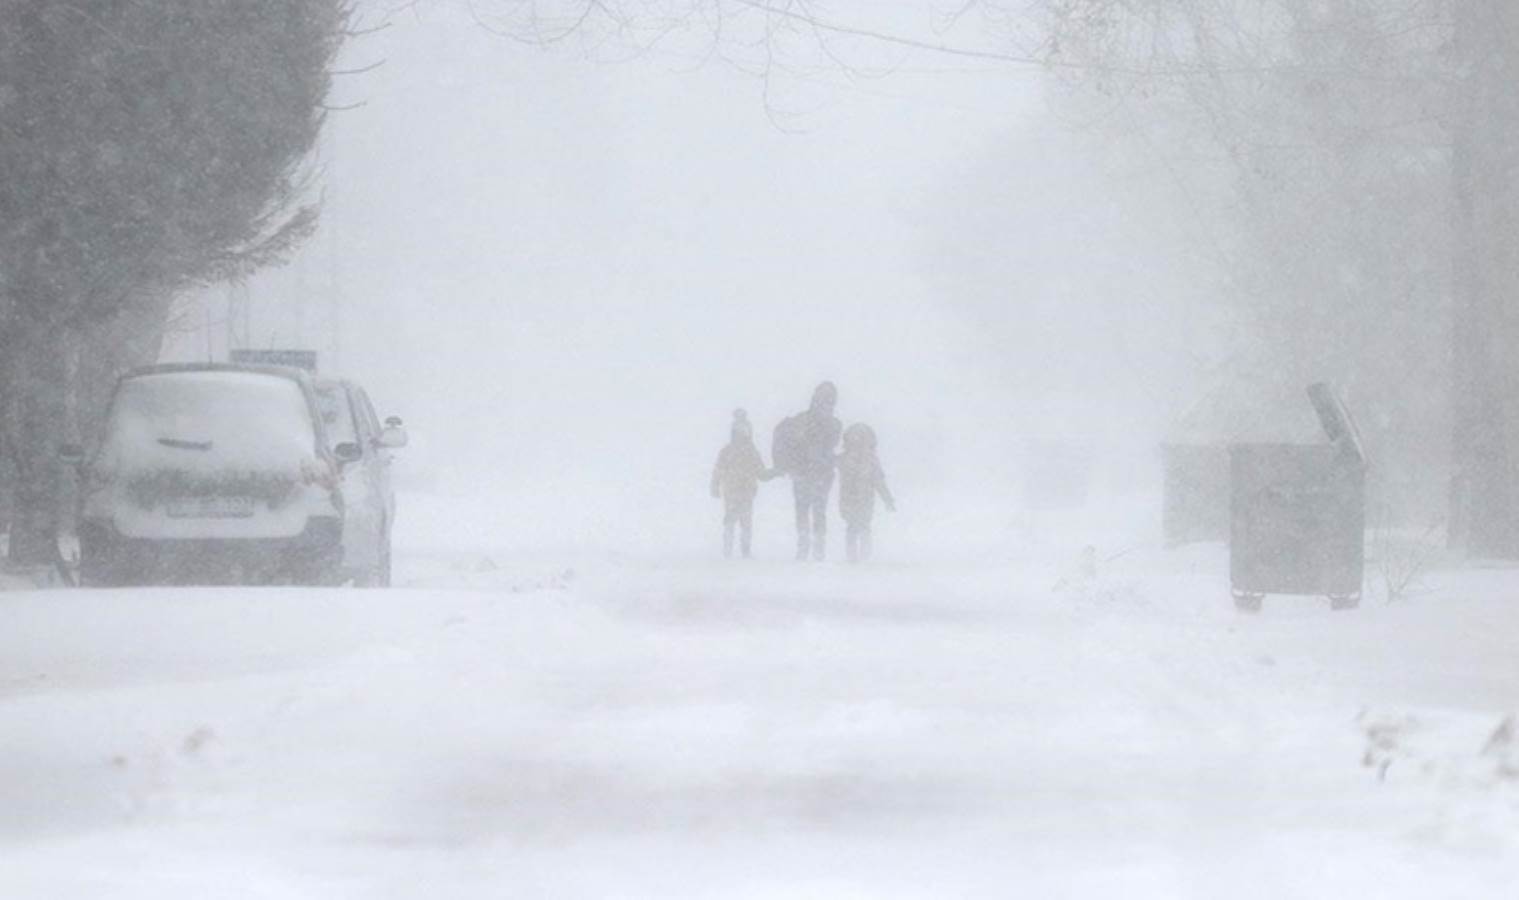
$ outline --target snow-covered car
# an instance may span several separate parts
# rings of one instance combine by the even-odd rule
[[[170,364],[133,369],[119,380],[109,406],[100,444],[92,459],[81,465],[80,574],[83,584],[259,582],[334,583],[341,577],[344,512],[340,462],[325,433],[314,389],[307,375],[295,369],[217,364]]]
[[[391,529],[395,514],[395,501],[391,478],[391,450],[405,446],[408,438],[398,419],[390,419],[382,426],[364,389],[347,380],[315,379],[314,389],[329,448],[340,466],[340,488],[344,502],[341,575],[358,586],[385,587],[391,583]]]

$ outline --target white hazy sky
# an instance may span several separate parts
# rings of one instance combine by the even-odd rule
[[[772,422],[802,406],[819,378],[838,381],[845,421],[868,420],[882,433],[884,460],[906,498],[964,491],[993,509],[1013,502],[1018,447],[1027,436],[1091,437],[1134,426],[1134,405],[1165,390],[1143,383],[1154,347],[1133,348],[1125,330],[1146,309],[1143,289],[1098,298],[1136,275],[1138,250],[1114,249],[1132,229],[1045,116],[1039,74],[1011,67],[841,43],[856,61],[897,63],[892,75],[850,77],[816,54],[800,58],[812,68],[772,79],[767,109],[764,81],[718,61],[697,62],[689,39],[625,62],[569,42],[546,51],[491,34],[450,3],[439,2],[393,16],[390,28],[351,43],[343,65],[385,64],[366,74],[340,77],[334,103],[364,105],[332,115],[319,164],[326,197],[323,230],[290,266],[253,281],[253,342],[321,347],[329,366],[368,384],[382,410],[405,415],[413,435],[408,475],[500,494],[502,509],[530,509],[540,531],[607,538],[652,518],[683,532],[707,514],[704,484],[734,406],[749,407],[767,453]],[[883,21],[870,3],[829,7],[901,30],[923,25],[903,16]],[[204,340],[189,340],[177,352],[199,353]]]

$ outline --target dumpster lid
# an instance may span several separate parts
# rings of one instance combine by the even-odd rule
[[[1366,459],[1363,444],[1356,423],[1344,403],[1330,385],[1320,382],[1308,386],[1307,392],[1323,429],[1330,440],[1343,451],[1351,455],[1358,464],[1365,465]]]

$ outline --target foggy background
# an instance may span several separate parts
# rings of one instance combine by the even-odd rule
[[[766,460],[774,422],[804,407],[814,384],[827,377],[841,386],[840,417],[874,425],[902,512],[880,524],[889,557],[1006,551],[1009,537],[1031,538],[1025,498],[1029,456],[1092,458],[1096,492],[1153,494],[1138,521],[1156,529],[1156,444],[1188,400],[1175,389],[1206,356],[1208,274],[1186,242],[1197,223],[1153,200],[1172,189],[1161,165],[1083,151],[1081,125],[1050,113],[1042,75],[1008,66],[846,42],[850,66],[798,67],[766,78],[673,41],[638,55],[576,41],[536,48],[492,33],[464,4],[430,3],[369,17],[389,26],[348,43],[338,69],[379,68],[338,78],[317,162],[324,200],[321,230],[287,266],[254,275],[232,338],[252,346],[319,348],[324,369],[365,383],[383,415],[402,415],[414,440],[397,466],[398,483],[439,491],[497,524],[491,534],[448,532],[449,513],[406,508],[400,515],[445,537],[526,549],[710,551],[719,509],[704,488],[734,408],[748,409]],[[227,340],[226,288],[189,299],[167,358],[220,356]],[[785,555],[791,544],[789,481],[761,489],[756,544],[761,556]],[[924,28],[923,10],[895,19],[869,4],[843,4],[870,22]],[[1110,525],[1124,514],[1115,500],[1103,516]]]

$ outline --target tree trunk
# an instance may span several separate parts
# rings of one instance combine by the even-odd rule
[[[97,443],[106,406],[117,377],[128,368],[157,361],[173,296],[161,291],[128,305],[110,318],[66,331],[37,326],[21,328],[5,336],[1,350],[0,391],[0,473],[13,472],[9,561],[19,564],[41,564],[55,561],[57,534],[73,526],[73,480],[56,458],[57,445],[64,441],[79,442],[89,449]]]
[[[0,424],[4,430],[4,445],[15,476],[8,557],[13,564],[44,564],[54,562],[57,552],[56,538],[60,501],[60,465],[55,453],[63,425],[67,385],[64,349],[58,331],[21,322],[6,337],[3,371],[6,392]]]
[[[16,480],[6,442],[4,429],[0,427],[0,534],[9,530],[13,505],[13,493]],[[3,394],[0,394],[0,421],[3,421]]]
[[[1519,49],[1510,38],[1519,22],[1510,0],[1463,0],[1454,4],[1455,40],[1460,67],[1452,126],[1452,200],[1454,322],[1453,335],[1453,396],[1451,540],[1471,555],[1495,558],[1519,558],[1519,508],[1515,495],[1516,462],[1514,441],[1519,423],[1519,357],[1512,349],[1519,338],[1513,315],[1519,296],[1519,251],[1514,237],[1519,224],[1519,155],[1513,143],[1519,134],[1519,103],[1511,88],[1519,74]]]

